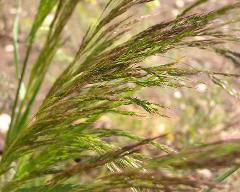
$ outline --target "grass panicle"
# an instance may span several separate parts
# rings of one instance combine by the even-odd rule
[[[238,58],[240,53],[219,49],[219,45],[239,40],[236,33],[222,32],[220,26],[230,26],[234,21],[230,22],[225,16],[230,17],[235,11],[239,11],[240,3],[226,5],[216,10],[206,13],[188,15],[187,13],[206,1],[198,1],[184,11],[180,16],[175,19],[156,24],[128,38],[126,36],[133,26],[139,22],[127,12],[132,8],[149,2],[152,0],[110,0],[103,11],[98,21],[88,29],[72,61],[56,81],[43,101],[37,112],[29,119],[29,115],[45,76],[58,49],[62,44],[61,35],[65,27],[80,0],[41,0],[38,10],[28,37],[26,53],[12,114],[12,120],[0,166],[0,170],[3,175],[8,173],[16,162],[14,177],[2,187],[2,192],[31,190],[38,191],[58,191],[63,190],[75,192],[80,191],[110,191],[114,189],[131,189],[135,191],[143,191],[147,189],[166,191],[187,191],[205,186],[211,188],[222,187],[213,181],[212,182],[186,176],[175,176],[171,173],[171,169],[182,170],[193,170],[206,167],[218,167],[223,168],[239,164],[239,140],[233,140],[203,145],[182,151],[178,151],[161,143],[161,138],[146,139],[141,138],[121,130],[101,128],[94,128],[94,124],[103,114],[115,112],[125,115],[137,115],[132,111],[122,110],[122,106],[135,105],[152,114],[163,115],[163,106],[137,97],[133,95],[139,90],[146,87],[170,87],[174,88],[185,86],[185,79],[196,75],[202,71],[182,67],[176,61],[155,66],[144,66],[144,61],[151,56],[160,55],[178,49],[195,47],[223,55],[233,61]],[[51,24],[45,41],[32,67],[26,87],[26,93],[23,99],[19,99],[20,87],[26,74],[26,69],[36,35],[45,18],[49,13],[54,13],[54,18]],[[98,171],[105,170],[104,174],[87,183],[81,182],[74,182],[77,175],[93,170]],[[143,146],[148,144],[163,155],[157,157],[145,154],[141,150]],[[117,143],[111,142],[111,138],[117,138],[123,137],[133,144],[123,146]],[[77,164],[69,165],[72,160],[81,158]],[[164,174],[167,167],[169,169],[168,174]],[[41,180],[40,184],[34,184]],[[17,105],[19,110],[15,111]]]

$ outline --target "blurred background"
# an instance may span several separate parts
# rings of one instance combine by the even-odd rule
[[[139,91],[137,95],[162,105],[163,107],[162,111],[163,117],[144,114],[139,117],[127,117],[115,114],[106,114],[96,123],[96,127],[114,128],[127,130],[142,137],[150,137],[167,133],[167,137],[164,138],[162,142],[177,149],[182,149],[202,143],[212,142],[218,140],[240,138],[240,111],[239,78],[221,78],[221,80],[213,82],[207,74],[202,73],[196,77],[187,79],[186,78],[187,86],[182,88],[171,89],[167,87],[153,88],[149,88]],[[13,55],[12,32],[15,18],[18,14],[20,18],[19,47],[21,64],[25,48],[26,38],[36,12],[38,1],[23,0],[19,1],[13,0],[0,0],[0,149],[3,150],[4,146],[4,138],[10,122],[11,107],[12,109],[17,83],[16,74],[13,59]],[[66,44],[57,52],[52,65],[46,77],[37,100],[34,110],[38,107],[57,77],[73,57],[74,53],[78,47],[85,32],[88,26],[96,21],[107,1],[105,0],[83,0],[77,8],[63,34]],[[192,49],[179,49],[161,56],[156,56],[146,61],[145,65],[165,64],[166,62],[180,60],[184,67],[194,68],[203,70],[239,74],[240,64],[231,62],[225,58],[215,54],[202,50],[190,48]],[[137,8],[131,13],[137,18],[142,17],[142,22],[135,30],[144,29],[150,25],[175,18],[182,10],[195,1],[193,0],[155,0],[141,8]],[[37,54],[42,45],[43,40],[53,18],[50,14],[42,26],[41,31],[38,35],[30,61],[34,61]],[[205,11],[210,11],[217,8],[226,3],[237,2],[233,0],[212,0],[195,10],[197,13]],[[236,182],[240,175],[236,173],[229,181],[229,185],[227,191],[239,191],[240,187],[240,182]],[[205,177],[213,178],[217,174],[205,169],[198,171]],[[233,50],[237,51],[240,47],[228,45]]]

